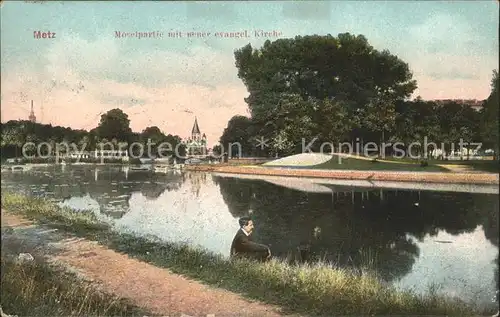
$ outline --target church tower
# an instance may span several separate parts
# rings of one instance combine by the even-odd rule
[[[207,141],[206,135],[203,133],[202,135],[197,121],[197,117],[195,117],[195,118],[191,134],[191,138],[187,140],[186,144],[187,146],[187,153],[191,155],[205,155],[207,151],[206,147]]]
[[[31,111],[29,117],[29,121],[33,122],[34,124],[36,121],[36,117],[34,113],[33,104],[33,100],[31,100]]]
[[[201,137],[201,133],[198,124],[196,116],[195,118],[194,125],[193,125],[191,138],[192,138],[193,141],[199,141]]]

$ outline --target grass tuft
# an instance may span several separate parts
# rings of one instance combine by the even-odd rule
[[[144,312],[123,300],[101,292],[94,288],[89,282],[85,281],[73,274],[69,273],[63,269],[50,264],[38,261],[26,262],[20,262],[1,256],[1,307],[6,314],[24,316],[144,316]]]

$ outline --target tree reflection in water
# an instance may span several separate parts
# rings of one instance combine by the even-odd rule
[[[121,166],[108,166],[92,168],[85,166],[72,166],[63,170],[58,166],[45,170],[37,170],[29,173],[9,174],[2,175],[12,183],[17,183],[18,188],[24,192],[51,198],[57,201],[64,201],[71,198],[88,196],[98,203],[101,213],[116,219],[121,218],[129,209],[129,200],[134,192],[139,192],[149,200],[156,199],[166,191],[178,190],[184,182],[186,177],[183,173],[170,172],[166,174],[158,174],[140,171],[124,173]],[[42,187],[44,189],[36,192],[32,189]]]
[[[383,279],[389,282],[408,274],[420,253],[415,240],[422,241],[425,236],[436,236],[441,229],[453,235],[474,231],[480,224],[484,226],[487,239],[498,246],[498,195],[439,192],[380,190],[361,190],[328,194],[306,193],[281,187],[261,181],[213,176],[215,182],[219,187],[224,200],[233,216],[240,217],[251,213],[256,222],[255,237],[261,242],[272,246],[273,254],[283,258],[290,258],[289,253],[302,246],[310,250],[310,260],[325,259],[343,267],[358,268],[368,266],[377,271]],[[485,228],[489,222],[489,229]]]
[[[486,216],[484,217],[483,228],[485,236],[492,244],[498,248],[499,244],[499,227],[498,210],[499,212],[498,204],[498,200],[495,201],[496,205],[494,207],[490,206],[485,206]],[[498,290],[500,289],[499,268],[499,256],[498,253],[495,260],[494,281],[496,289]]]

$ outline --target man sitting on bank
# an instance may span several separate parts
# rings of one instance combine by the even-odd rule
[[[251,236],[254,228],[254,224],[250,217],[243,217],[239,219],[240,228],[237,232],[232,242],[231,249],[231,257],[244,257],[252,259],[256,259],[261,261],[265,261],[269,260],[271,256],[271,252],[268,246],[261,244],[256,243],[252,241]]]

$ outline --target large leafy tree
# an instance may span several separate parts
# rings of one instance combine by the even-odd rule
[[[222,135],[219,140],[221,148],[219,149],[225,152],[230,153],[234,156],[241,154],[242,155],[252,155],[255,151],[255,146],[253,138],[254,137],[253,126],[252,120],[246,116],[236,115],[231,118],[228,122],[227,126],[224,130]],[[241,153],[237,153],[240,149],[241,146]]]
[[[389,98],[385,98],[372,98],[365,107],[358,109],[355,117],[356,126],[365,131],[378,136],[378,141],[385,142],[386,140],[386,134],[394,131],[396,123],[396,114],[394,102]]]
[[[472,143],[478,140],[477,132],[479,129],[479,115],[470,105],[464,104],[458,104],[454,102],[449,102],[447,104],[436,106],[436,113],[439,119],[440,125],[440,135],[443,142],[446,152],[453,150],[463,152],[460,148],[460,143],[466,148],[473,149]]]
[[[166,136],[160,129],[159,127],[155,126],[149,126],[151,127],[146,127],[142,132],[141,134],[141,138],[147,143],[148,139],[153,143],[158,143],[156,144],[163,142]]]
[[[250,94],[245,100],[248,104],[255,130],[260,136],[270,139],[279,139],[278,147],[274,146],[275,151],[287,152],[296,151],[301,138],[316,137],[325,142],[335,142],[345,139],[348,131],[351,138],[371,134],[378,140],[386,133],[394,130],[396,117],[394,103],[409,97],[416,88],[416,83],[406,63],[386,50],[378,51],[372,47],[364,36],[344,33],[336,37],[315,35],[265,42],[262,48],[255,49],[249,44],[235,51],[235,59],[239,77],[246,86]],[[367,116],[362,121],[352,122],[359,115]]]
[[[171,145],[171,150],[167,147],[168,148],[163,147],[161,155],[173,155],[177,157],[184,157],[186,154],[186,147],[184,143],[182,143],[182,139],[177,135],[167,134],[169,135],[166,135],[163,141],[167,144]]]
[[[412,79],[412,75],[407,64],[387,51],[379,51],[370,46],[366,38],[361,35],[355,36],[348,33],[342,33],[336,38],[330,35],[324,36],[315,35],[311,36],[298,36],[293,39],[280,39],[273,42],[266,41],[261,49],[255,49],[249,44],[235,52],[236,66],[238,70],[238,75],[247,87],[250,94],[246,100],[249,106],[252,118],[259,119],[275,106],[283,93],[297,94],[305,98],[311,97],[319,99],[330,98],[346,102],[353,108],[361,108],[368,104],[372,98],[383,96],[391,100],[409,97],[416,88],[416,82]]]
[[[499,126],[499,109],[500,105],[499,94],[499,87],[500,83],[499,81],[498,70],[493,70],[493,77],[491,83],[491,91],[490,95],[484,104],[482,112],[481,129],[482,138],[485,146],[494,148],[496,160],[498,159],[499,149],[499,136],[498,132]]]
[[[149,126],[151,127],[146,127],[142,132],[140,136],[141,139],[143,144],[148,144],[148,142],[152,142],[149,145],[151,149],[151,153],[147,153],[153,155],[158,155],[158,148],[162,142],[165,142],[166,135],[161,131],[159,127],[155,126]]]
[[[24,135],[22,131],[22,125],[17,125],[15,121],[10,121],[2,125],[1,136],[1,140],[2,154],[6,156],[13,156],[18,157],[21,153],[21,149],[24,143],[25,143],[25,139]]]
[[[97,128],[97,133],[100,139],[104,139],[111,140],[116,138],[119,141],[128,141],[132,134],[132,131],[130,127],[130,121],[127,114],[120,109],[116,108],[109,111],[102,115],[99,124]]]
[[[348,115],[347,107],[345,103],[328,98],[320,99],[309,97],[306,99],[297,94],[284,94],[279,101],[278,106],[269,112],[270,118],[267,122],[265,134],[272,137],[274,154],[283,155],[292,154],[299,151],[310,149],[316,151],[325,151],[329,152],[333,148],[338,148],[338,144],[345,139],[351,126],[351,121]]]
[[[304,100],[299,94],[283,94],[280,99],[277,106],[269,112],[272,121],[267,121],[266,129],[264,134],[271,139],[272,143],[270,149],[272,154],[277,155],[284,155],[291,154],[301,146],[301,139],[311,139],[316,128],[316,124],[312,115],[312,111],[313,106],[310,100]]]

